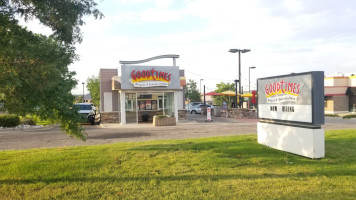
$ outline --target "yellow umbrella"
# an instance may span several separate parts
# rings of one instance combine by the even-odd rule
[[[242,94],[241,97],[247,97],[252,98],[253,96],[253,94],[251,93],[244,93],[246,94]],[[254,97],[257,97],[257,93],[256,96]]]
[[[222,95],[232,96],[236,96],[236,93],[233,91],[226,91],[219,93]]]
[[[236,96],[236,93],[233,91],[225,91],[220,93],[221,95],[225,95],[229,96],[229,103],[230,101],[230,96]],[[239,97],[237,100],[237,103],[239,103]],[[239,93],[238,95],[240,95]]]

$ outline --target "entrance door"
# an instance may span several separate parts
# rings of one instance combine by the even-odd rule
[[[137,123],[137,114],[136,93],[126,93],[125,96],[125,105],[126,119],[126,123],[128,124],[133,123]]]

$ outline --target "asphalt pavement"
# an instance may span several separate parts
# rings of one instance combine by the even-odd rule
[[[111,124],[105,124],[93,126],[89,125],[84,125],[88,136],[85,142],[70,137],[60,130],[58,126],[54,126],[32,129],[0,129],[0,150],[26,149],[77,146],[107,144],[121,142],[131,142],[157,140],[195,138],[219,136],[239,135],[244,134],[256,134],[257,130],[256,125],[258,119],[237,119],[218,117],[212,117],[213,122],[206,122],[206,117],[198,114],[187,114],[187,119],[181,121],[176,126],[154,127],[150,124],[129,124],[125,125]],[[347,119],[326,117],[326,123],[322,129],[356,129],[356,119]]]

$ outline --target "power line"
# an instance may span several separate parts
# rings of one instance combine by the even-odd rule
[[[221,79],[213,78],[205,76],[202,75],[191,71],[185,69],[185,71],[186,71],[199,77],[211,80],[226,81],[234,81],[232,79],[228,80],[229,79]]]

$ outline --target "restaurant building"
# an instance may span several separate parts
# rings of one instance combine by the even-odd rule
[[[325,113],[335,114],[339,113],[356,112],[356,77],[353,73],[349,76],[345,76],[341,74],[337,76],[325,77],[324,80],[324,90],[325,98],[324,105]]]
[[[185,118],[184,101],[184,91],[185,83],[184,70],[180,70],[175,61],[180,55],[162,55],[147,59],[136,61],[120,61],[121,65],[119,69],[100,69],[100,106],[101,118],[103,123],[109,123],[132,124],[152,122],[154,115],[167,115],[171,117],[175,117],[176,121],[181,118]],[[161,58],[173,58],[173,66],[161,66],[141,65],[144,63]]]

